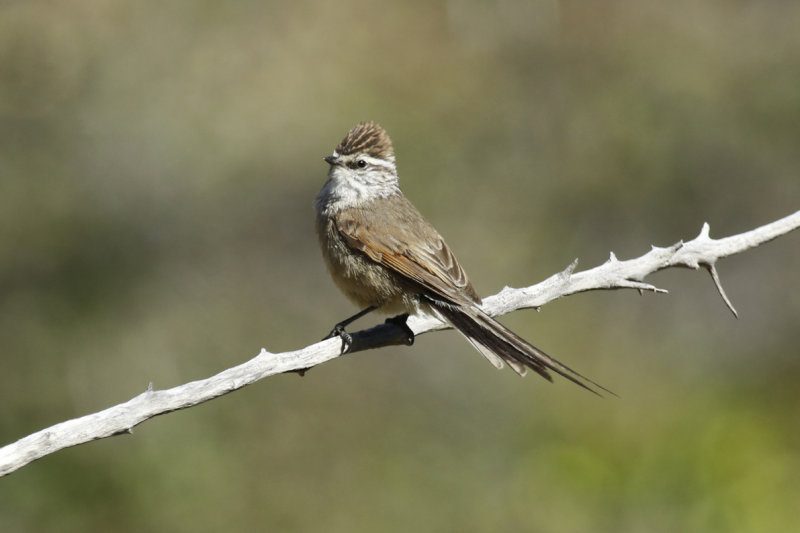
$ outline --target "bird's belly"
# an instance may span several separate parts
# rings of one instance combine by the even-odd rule
[[[365,254],[349,247],[333,228],[324,224],[318,230],[322,252],[328,270],[339,289],[352,301],[361,308],[375,306],[388,313],[415,312],[418,307],[418,291],[408,285],[409,283],[385,267],[374,261]]]

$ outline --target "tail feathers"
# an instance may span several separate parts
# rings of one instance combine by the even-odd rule
[[[465,335],[465,338],[490,362],[498,369],[502,369],[504,365],[504,359],[496,354],[491,348],[482,344],[474,338]],[[524,376],[527,372],[527,367],[517,361],[512,359],[505,360],[515,372],[521,376]]]
[[[502,368],[503,360],[520,375],[524,375],[529,368],[549,381],[552,381],[551,371],[556,373],[592,393],[602,396],[596,388],[613,395],[613,392],[568,367],[532,345],[476,307],[467,308],[433,301],[432,307],[448,322],[461,333],[483,355],[498,368]]]

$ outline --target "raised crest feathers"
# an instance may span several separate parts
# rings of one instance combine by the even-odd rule
[[[394,162],[394,152],[391,140],[385,130],[379,125],[373,122],[361,122],[349,131],[345,137],[336,148],[336,152],[340,155],[348,155],[356,153],[364,153],[372,157],[387,160]]]

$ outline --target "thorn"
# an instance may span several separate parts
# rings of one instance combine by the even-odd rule
[[[633,288],[639,291],[640,295],[643,295],[645,291],[656,293],[661,293],[666,294],[669,292],[665,289],[662,289],[648,283],[646,283],[636,279],[630,279],[630,278],[621,282],[619,286],[622,287]]]
[[[703,266],[708,270],[720,295],[728,308],[733,314],[738,319],[738,314],[731,302],[727,296],[722,286],[717,272],[715,267],[713,263],[705,263]]]
[[[560,273],[563,275],[568,277],[569,276],[574,272],[578,264],[578,258],[576,258]]]
[[[152,381],[148,384],[146,391],[147,392],[152,392],[154,389],[154,385]]]
[[[558,279],[562,282],[566,282],[570,279],[574,272],[576,268],[578,263],[578,259],[577,258],[571,262],[565,269],[558,273],[553,276]]]
[[[610,255],[608,261],[609,262],[614,263],[612,262],[617,262],[618,260],[616,256],[612,250],[610,253]]]
[[[706,222],[704,222],[700,232],[698,236],[698,238],[709,238],[710,228],[709,224]]]

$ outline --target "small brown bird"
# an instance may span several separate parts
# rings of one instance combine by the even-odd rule
[[[544,353],[492,318],[481,309],[481,300],[464,271],[441,236],[406,198],[399,187],[394,151],[389,136],[379,125],[370,122],[359,124],[349,131],[331,156],[324,158],[330,167],[327,181],[316,198],[316,228],[324,259],[335,283],[353,302],[366,309],[337,325],[329,336],[341,335],[345,351],[351,339],[343,328],[356,319],[376,309],[389,313],[402,312],[396,323],[404,327],[413,341],[413,332],[404,324],[408,314],[421,310],[433,315],[454,327],[482,354],[499,369],[505,362],[521,376],[528,368],[552,382],[550,370],[597,394],[593,386],[607,390]]]

